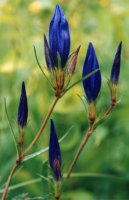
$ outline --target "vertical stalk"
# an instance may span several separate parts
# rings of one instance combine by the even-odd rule
[[[89,128],[86,133],[84,138],[79,147],[73,161],[71,165],[67,174],[66,178],[69,178],[74,167],[75,166],[79,156],[83,149],[88,140],[91,135],[93,130],[93,126]]]
[[[9,186],[14,173],[15,173],[16,170],[19,164],[17,163],[16,162],[12,169],[8,178],[5,189],[2,196],[2,200],[5,200],[6,198]]]

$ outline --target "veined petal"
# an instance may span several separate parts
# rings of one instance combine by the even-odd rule
[[[89,102],[90,103],[96,100],[97,97],[100,91],[101,85],[101,75],[100,71],[98,71],[92,75],[88,78],[83,81],[83,85],[87,98]],[[99,66],[95,51],[93,46],[92,43],[89,43],[89,44],[85,60],[83,68],[82,78],[83,77],[87,75],[97,69],[99,69]]]
[[[117,52],[116,52],[114,60],[112,67],[110,79],[113,84],[117,85],[119,80],[120,68],[121,60],[121,56],[122,42],[120,42],[120,44],[118,46]]]
[[[68,57],[70,49],[70,36],[68,23],[66,17],[65,17],[63,12],[60,6],[58,5],[57,5],[55,10],[54,15],[50,23],[49,32],[49,42],[52,55],[55,63],[58,68],[58,60],[57,56],[58,52],[61,58],[61,67],[64,67]]]
[[[52,19],[50,23],[49,32],[49,41],[50,47],[54,61],[56,65],[57,66],[58,66],[57,53],[58,51],[59,53],[59,49],[58,45],[59,47],[58,40],[59,30],[60,16],[60,12],[58,7],[60,6],[57,5]]]
[[[60,7],[60,15],[61,17],[59,29],[59,36],[58,40],[59,46],[59,52],[61,57],[61,61],[62,67],[64,67],[66,63],[67,59],[69,55],[70,49],[70,39],[69,26],[65,16],[64,15],[62,10]]]

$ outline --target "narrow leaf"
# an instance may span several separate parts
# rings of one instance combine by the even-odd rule
[[[64,92],[64,94],[67,92],[76,85],[84,80],[88,78],[92,75],[98,71],[100,70],[98,69],[97,69],[93,71],[87,75],[77,81],[68,87]]]
[[[35,57],[38,65],[42,73],[45,77],[47,81],[48,81],[51,86],[52,87],[53,87],[51,83],[43,70],[39,62],[36,50],[35,46],[33,46],[34,50]]]
[[[12,135],[12,136],[14,143],[17,155],[17,159],[19,157],[19,153],[17,144],[17,140],[15,136],[15,134],[12,127],[9,117],[6,104],[6,100],[4,97],[4,103],[6,115],[10,128]]]
[[[77,177],[84,178],[88,177],[97,178],[111,179],[115,179],[117,181],[125,181],[123,182],[127,181],[128,183],[129,178],[128,180],[128,175],[126,174],[123,176],[117,176],[109,174],[97,173],[87,173],[84,172],[80,173],[71,173],[71,178],[79,178]],[[42,177],[43,178],[47,179],[45,177],[41,176],[41,178],[38,178],[33,179],[28,181],[25,181],[21,183],[13,185],[9,187],[9,191],[15,190],[16,189],[21,188],[28,185],[34,184],[42,181],[41,180]],[[0,192],[0,194],[3,193],[4,189],[1,189]],[[67,176],[67,174],[64,174],[63,177],[66,178]]]
[[[25,157],[22,161],[23,162],[25,162],[33,158],[42,154],[43,153],[47,152],[49,149],[49,147],[47,147],[45,148],[40,150],[36,152]],[[73,127],[71,127],[65,134],[64,136],[59,139],[59,143],[63,141],[69,134],[71,130]]]
[[[9,187],[9,191],[11,191],[25,186],[29,185],[34,184],[41,181],[41,178],[37,178],[35,179],[34,179],[27,181],[17,184],[14,185]],[[0,192],[0,194],[3,193],[4,189],[1,189]]]

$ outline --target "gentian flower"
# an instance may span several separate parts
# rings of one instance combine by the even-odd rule
[[[52,19],[50,23],[49,32],[49,45],[48,44],[46,37],[44,37],[44,47],[46,63],[48,68],[48,70],[54,69],[54,66],[64,68],[68,58],[70,50],[70,38],[69,27],[68,22],[60,6],[58,5],[57,5]],[[61,63],[59,63],[59,58],[61,61]],[[58,65],[61,64],[61,66]]]
[[[49,151],[49,163],[54,175],[54,179],[57,181],[59,181],[61,178],[61,156],[60,147],[58,142],[58,138],[57,137],[55,128],[53,120],[51,120],[50,133]]]
[[[112,67],[111,73],[110,80],[112,84],[117,85],[119,80],[120,69],[121,59],[121,55],[122,43],[121,41],[118,47],[117,51],[115,55],[114,61]]]
[[[23,128],[25,127],[27,123],[28,113],[28,106],[26,92],[25,84],[26,83],[22,82],[22,86],[20,100],[18,110],[18,115],[17,122],[20,127]]]
[[[59,64],[58,57],[59,54],[61,61],[61,66],[59,67],[64,67],[68,58],[70,49],[70,38],[69,27],[68,22],[60,6],[58,5],[57,5],[52,19],[50,23],[49,32],[49,40],[50,48],[55,64],[57,68]]]
[[[70,48],[70,35],[68,22],[60,6],[58,5],[57,5],[49,27],[49,44],[45,35],[44,36],[44,48],[46,64],[49,72],[50,72],[50,81],[53,88],[55,92],[55,96],[57,97],[61,97],[65,91],[69,84],[72,76],[75,70],[76,65],[80,46],[69,56]]]
[[[101,84],[101,75],[100,71],[98,71],[92,75],[88,78],[83,81],[83,85],[87,98],[88,102],[91,103],[95,101],[98,96],[99,92],[100,92]],[[87,75],[97,69],[99,69],[99,66],[95,51],[93,46],[92,43],[89,43],[89,44],[86,56],[84,63],[82,77],[86,76]]]

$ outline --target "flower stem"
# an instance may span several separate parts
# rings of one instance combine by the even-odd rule
[[[49,118],[50,118],[51,114],[55,107],[60,97],[55,97],[55,98],[52,103],[50,109],[49,109],[47,114],[44,120],[43,121],[41,126],[35,137],[31,143],[28,147],[19,157],[16,161],[11,171],[7,181],[6,186],[3,193],[2,198],[2,200],[5,200],[7,195],[8,189],[12,178],[16,170],[19,166],[22,160],[28,153],[32,148],[37,141],[41,135],[41,134],[43,131],[47,123]]]
[[[108,116],[112,111],[117,104],[117,101],[116,103],[112,103],[108,109],[104,114],[104,117]]]
[[[87,142],[93,131],[93,126],[89,127],[87,131],[83,140],[82,141],[82,142],[79,147],[73,161],[71,165],[67,174],[67,177],[65,178],[69,178],[73,169],[76,164],[77,161],[80,154]]]
[[[104,119],[111,113],[118,103],[117,101],[115,102],[113,104],[113,101],[107,110],[100,116],[99,116],[97,121],[96,119],[96,124],[100,121]]]
[[[2,200],[5,200],[7,195],[8,189],[9,186],[14,173],[15,173],[16,170],[19,164],[16,162],[11,171],[7,181],[6,186],[3,193],[2,198]]]

